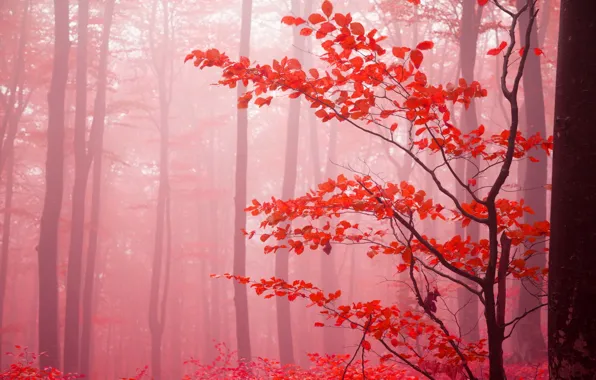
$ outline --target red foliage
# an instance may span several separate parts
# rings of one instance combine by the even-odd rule
[[[250,89],[238,99],[238,108],[247,108],[251,101],[260,107],[271,102],[272,96],[262,97],[271,92],[290,92],[289,97],[307,100],[322,123],[336,119],[386,142],[409,157],[421,172],[430,176],[437,189],[452,202],[451,208],[437,203],[409,182],[383,183],[369,175],[356,175],[351,179],[342,175],[319,184],[317,190],[293,199],[265,202],[253,201],[246,211],[263,218],[259,228],[266,230],[259,238],[264,242],[272,238],[277,242],[265,247],[265,253],[275,252],[282,247],[301,255],[306,248],[328,252],[334,243],[367,244],[370,258],[380,254],[400,256],[403,263],[397,267],[400,272],[409,270],[419,309],[404,312],[395,305],[385,306],[378,300],[342,305],[337,302],[342,292],[325,293],[312,284],[299,280],[289,282],[276,278],[253,281],[249,278],[227,274],[223,276],[252,286],[258,294],[269,297],[309,298],[335,326],[349,325],[363,333],[358,349],[371,351],[371,336],[384,348],[381,361],[395,359],[424,375],[443,373],[454,379],[461,373],[473,377],[470,365],[486,359],[485,340],[469,343],[450,333],[441,319],[435,315],[439,290],[431,290],[427,279],[426,289],[416,283],[415,273],[429,272],[466,288],[481,298],[490,296],[490,309],[485,314],[494,338],[503,340],[504,334],[497,325],[495,305],[505,300],[496,298],[492,285],[504,280],[496,275],[499,258],[498,233],[511,240],[515,253],[502,273],[519,278],[545,276],[546,268],[526,267],[526,260],[537,252],[525,246],[549,235],[549,222],[523,223],[524,214],[534,212],[521,201],[497,198],[514,159],[537,160],[528,153],[540,148],[550,155],[553,137],[523,136],[515,124],[489,135],[482,125],[466,134],[452,124],[449,106],[459,102],[467,109],[471,101],[487,94],[480,84],[460,79],[457,84],[431,85],[421,69],[425,51],[434,48],[431,41],[419,42],[415,49],[396,46],[386,48],[381,44],[387,38],[374,29],[368,32],[348,14],[334,13],[330,1],[324,1],[321,13],[314,13],[308,17],[308,26],[302,28],[301,35],[315,35],[325,53],[320,58],[329,68],[323,73],[313,68],[304,70],[298,60],[285,57],[268,65],[252,64],[246,56],[235,62],[217,49],[195,50],[185,58],[199,68],[218,67],[223,71],[219,84],[234,88],[240,83]],[[475,222],[489,227],[489,238],[476,241],[457,235],[445,241],[426,236],[416,228],[416,223],[428,218],[438,223],[455,223],[465,227]],[[437,177],[436,170],[421,159],[421,153],[437,155],[457,186],[464,189],[469,200],[459,199]],[[471,178],[461,178],[451,164],[455,159],[475,159],[482,163]],[[496,179],[484,188],[485,194],[476,188],[478,177],[495,167],[500,170]],[[524,68],[521,64],[513,90],[504,89],[504,97],[511,102],[516,102],[518,83]],[[497,48],[489,50],[488,55],[497,55],[504,51],[506,63],[513,49],[504,40]],[[347,217],[355,212],[370,217],[370,226],[356,224]],[[387,118],[399,118],[406,123],[401,132],[397,123],[385,123]],[[453,275],[481,286],[481,291],[475,291]],[[307,21],[287,18],[281,22],[297,26]],[[406,143],[399,139],[398,132],[407,135]],[[414,349],[408,336],[418,344]],[[246,233],[253,238],[256,230]],[[315,222],[321,218],[325,224]]]
[[[0,371],[0,379],[12,380],[13,379],[27,379],[60,380],[73,380],[85,377],[83,375],[73,374],[66,374],[55,368],[45,368],[41,369],[36,366],[39,356],[44,354],[37,354],[29,352],[26,347],[15,346],[16,352],[10,352],[5,355],[15,358],[14,361],[7,369]]]

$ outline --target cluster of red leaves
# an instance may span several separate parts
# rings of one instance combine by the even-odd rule
[[[196,359],[190,359],[184,363],[193,366],[192,371],[184,376],[183,380],[203,380],[218,378],[256,380],[264,379],[283,380],[298,380],[333,379],[343,378],[352,380],[363,379],[379,380],[416,379],[416,377],[408,375],[409,370],[400,365],[388,363],[380,363],[376,364],[365,362],[365,367],[363,371],[361,361],[356,360],[348,367],[347,365],[350,359],[349,355],[330,355],[308,354],[311,364],[309,368],[302,368],[296,365],[289,365],[281,366],[278,361],[262,358],[249,362],[238,361],[235,351],[231,351],[224,343],[220,343],[215,346],[219,353],[217,357],[212,363],[206,364]]]
[[[406,182],[379,185],[369,176],[356,176],[353,180],[341,175],[335,180],[330,179],[319,185],[318,191],[312,191],[301,197],[285,201],[273,198],[271,202],[261,203],[255,199],[246,210],[255,216],[265,215],[260,227],[269,230],[260,236],[261,241],[266,242],[272,236],[279,244],[265,246],[265,253],[274,252],[281,248],[288,248],[300,255],[306,247],[315,250],[333,243],[369,243],[368,256],[372,258],[378,254],[401,255],[404,263],[398,267],[398,271],[406,270],[413,254],[419,259],[426,258],[427,265],[436,266],[440,260],[434,252],[438,251],[452,266],[476,275],[485,269],[489,258],[489,247],[488,240],[471,241],[470,237],[464,240],[458,235],[444,242],[422,235],[422,240],[414,238],[410,241],[401,241],[396,237],[389,242],[382,238],[392,231],[386,226],[364,228],[343,218],[345,214],[358,213],[370,215],[380,221],[393,220],[397,217],[407,220],[430,218],[450,222],[460,222],[464,227],[471,222],[471,217],[485,218],[489,212],[485,206],[475,201],[460,204],[465,214],[455,209],[448,209],[428,198],[423,190],[418,190]],[[505,231],[512,240],[512,246],[519,246],[549,235],[549,223],[544,221],[527,224],[519,222],[525,213],[534,213],[522,200],[518,202],[506,199],[499,199],[496,204],[499,231]],[[510,263],[510,273],[517,277],[535,276],[541,273],[540,268],[526,268],[525,259],[536,252],[531,249],[524,249],[520,257],[513,257]],[[324,217],[329,219],[321,228],[311,222]],[[295,219],[307,220],[304,226],[296,227]],[[256,231],[251,231],[248,236],[253,237]],[[328,221],[336,219],[333,225]],[[429,244],[434,248],[431,252]]]
[[[275,277],[253,281],[248,277],[225,274],[211,276],[233,279],[243,284],[250,284],[257,294],[265,298],[278,297],[287,297],[291,301],[300,298],[311,300],[311,306],[315,305],[321,308],[321,312],[334,327],[346,327],[362,331],[365,337],[361,344],[364,350],[369,351],[373,348],[371,342],[377,341],[391,353],[380,357],[381,363],[394,360],[396,355],[402,360],[423,367],[439,358],[444,365],[457,368],[461,367],[461,358],[452,346],[455,341],[469,363],[485,361],[485,339],[471,343],[463,342],[458,337],[446,334],[424,313],[408,310],[402,313],[395,305],[385,306],[378,300],[363,302],[356,302],[350,305],[337,304],[341,291],[325,294],[320,288],[302,280],[296,280],[290,283]],[[321,321],[314,324],[319,327],[326,326]]]
[[[222,69],[222,78],[218,83],[233,88],[240,82],[247,86],[252,85],[251,89],[239,98],[238,106],[245,109],[252,100],[259,107],[270,104],[274,96],[264,96],[269,93],[279,91],[290,92],[289,98],[301,97],[310,103],[317,117],[324,122],[336,118],[340,121],[352,123],[357,129],[366,129],[381,138],[414,155],[414,148],[432,153],[440,153],[445,160],[464,156],[480,158],[488,164],[504,160],[508,144],[509,130],[505,129],[495,135],[484,137],[485,130],[484,125],[465,135],[450,123],[451,116],[447,103],[462,103],[467,107],[472,99],[486,96],[486,90],[477,82],[468,83],[462,78],[455,84],[433,86],[428,83],[426,75],[420,70],[424,57],[423,51],[433,49],[433,41],[422,41],[413,49],[395,46],[390,48],[391,54],[380,44],[387,36],[378,36],[378,31],[374,29],[367,33],[361,23],[353,21],[350,14],[334,13],[330,2],[324,1],[321,13],[313,13],[305,20],[299,17],[287,16],[282,19],[285,24],[302,26],[301,34],[309,35],[314,32],[324,52],[319,58],[329,66],[323,73],[314,68],[305,71],[298,60],[285,57],[280,61],[274,60],[271,65],[252,64],[247,57],[241,57],[239,61],[233,61],[226,54],[214,49],[193,51],[186,57],[186,61],[192,60],[197,68],[218,67]],[[552,136],[545,140],[539,135],[524,137],[518,132],[515,139],[514,158],[523,158],[531,149],[542,148],[549,154],[552,149]],[[403,146],[395,139],[398,123],[383,123],[389,117],[405,119],[407,125],[417,126],[411,146]],[[505,43],[495,50],[497,54],[505,48]]]
[[[16,352],[10,352],[5,354],[8,356],[14,358],[14,362],[0,372],[0,379],[29,379],[52,380],[73,380],[85,377],[83,375],[73,374],[66,374],[59,370],[54,368],[45,368],[43,369],[37,368],[36,363],[40,355],[29,352],[26,347],[16,346],[15,347]]]
[[[322,3],[321,12],[309,15],[307,20],[292,16],[283,17],[283,23],[301,28],[299,34],[321,40],[322,60],[328,67],[323,71],[313,68],[304,71],[298,60],[286,57],[269,65],[252,64],[246,56],[235,62],[216,49],[194,51],[185,58],[199,68],[218,67],[223,71],[219,84],[233,88],[240,82],[249,89],[238,101],[238,106],[245,109],[251,101],[259,107],[271,104],[274,92],[290,92],[289,98],[301,97],[312,105],[316,116],[325,122],[335,118],[375,136],[402,151],[432,177],[439,190],[453,201],[453,209],[448,209],[428,198],[425,192],[406,182],[380,184],[369,176],[339,177],[320,184],[317,189],[299,198],[261,203],[256,200],[245,210],[255,216],[265,216],[260,226],[267,231],[259,237],[264,243],[272,237],[279,243],[265,247],[266,254],[285,247],[300,255],[307,247],[330,254],[334,243],[368,244],[368,256],[373,257],[379,254],[398,255],[404,260],[397,271],[426,269],[439,274],[445,269],[469,279],[484,278],[489,260],[489,244],[487,240],[473,241],[456,236],[442,243],[416,231],[415,222],[426,218],[460,224],[465,227],[472,222],[488,224],[489,218],[489,202],[472,189],[482,174],[512,158],[538,161],[528,154],[534,149],[541,149],[550,154],[554,140],[537,135],[525,137],[519,132],[512,136],[507,128],[487,137],[483,125],[466,134],[451,124],[450,104],[461,103],[467,108],[473,99],[486,96],[486,90],[477,82],[468,83],[462,79],[453,84],[432,86],[421,69],[425,51],[433,48],[433,41],[422,41],[414,48],[394,46],[386,50],[381,43],[387,38],[374,29],[369,32],[349,14],[334,12],[333,5],[327,0]],[[339,326],[347,324],[380,342],[391,355],[383,356],[384,360],[397,357],[413,368],[455,367],[460,368],[463,358],[468,364],[485,358],[484,341],[466,345],[453,335],[434,317],[432,308],[423,306],[424,313],[400,312],[395,306],[385,307],[378,301],[335,306],[339,293],[324,294],[321,290],[303,281],[286,282],[275,278],[253,282],[247,277],[224,275],[248,285],[267,297],[308,298]],[[534,254],[532,244],[548,236],[550,227],[547,221],[528,224],[521,222],[523,214],[534,212],[521,201],[497,199],[493,210],[498,234],[504,232],[516,248],[510,258],[506,274],[518,277],[536,277],[547,274],[545,269],[525,267],[527,258]],[[472,202],[464,203],[443,187],[434,170],[418,158],[421,152],[441,155],[444,165],[472,198]],[[473,178],[456,177],[451,161],[463,158],[477,158],[482,164]],[[352,222],[345,215],[354,213],[370,215],[374,225],[365,227]],[[421,339],[427,355],[421,356],[408,344],[407,337]],[[406,143],[398,133],[398,119],[405,120]],[[502,43],[499,47],[490,51],[489,56],[501,53],[508,44]],[[367,338],[360,344],[366,351],[373,347]],[[417,294],[418,304],[423,305],[422,294]],[[491,188],[491,194],[498,194],[499,188]],[[257,232],[246,232],[250,239]],[[322,218],[326,224],[312,222]],[[488,0],[478,0],[484,6]]]

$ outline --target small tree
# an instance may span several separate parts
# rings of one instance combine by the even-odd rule
[[[377,300],[349,305],[337,304],[341,292],[328,293],[305,281],[273,278],[254,281],[247,277],[227,274],[226,277],[248,284],[265,297],[309,298],[337,326],[346,325],[363,332],[358,350],[369,351],[375,339],[388,353],[380,359],[397,359],[429,379],[439,372],[455,371],[475,380],[478,375],[470,364],[488,359],[491,379],[505,379],[502,345],[519,321],[538,307],[505,321],[506,276],[537,279],[546,274],[546,269],[526,266],[526,260],[536,254],[530,244],[549,235],[549,222],[541,221],[529,225],[522,222],[524,213],[533,213],[522,200],[518,202],[499,197],[514,161],[525,158],[535,161],[528,153],[534,149],[552,150],[552,139],[537,135],[525,137],[518,131],[519,113],[517,95],[525,64],[529,55],[530,35],[537,13],[534,2],[530,0],[519,10],[507,7],[495,0],[491,3],[510,18],[509,41],[489,51],[489,56],[504,53],[501,92],[509,104],[510,126],[489,136],[482,125],[466,134],[452,124],[448,103],[462,103],[466,108],[474,98],[485,97],[487,93],[478,82],[468,83],[461,78],[457,84],[431,86],[421,68],[425,51],[433,48],[433,41],[422,41],[414,48],[395,46],[388,50],[380,43],[386,39],[375,30],[368,31],[349,14],[335,13],[330,1],[323,1],[321,12],[311,14],[307,21],[299,17],[285,16],[282,23],[299,27],[302,36],[316,35],[324,52],[320,59],[330,67],[324,74],[316,69],[303,70],[299,60],[286,57],[269,65],[252,64],[246,56],[235,62],[217,49],[195,50],[186,57],[201,69],[214,66],[223,69],[219,84],[235,88],[239,81],[250,89],[239,98],[238,106],[245,109],[251,101],[258,106],[269,105],[275,91],[290,92],[290,98],[303,97],[323,122],[336,119],[376,138],[405,153],[414,163],[416,169],[429,176],[433,184],[451,204],[447,207],[435,202],[408,182],[384,183],[370,173],[360,173],[350,179],[342,175],[319,184],[318,189],[298,198],[285,200],[275,199],[264,203],[254,200],[247,210],[254,216],[263,215],[261,241],[274,239],[277,243],[265,247],[266,254],[286,247],[300,255],[307,248],[331,253],[333,243],[366,244],[370,258],[379,254],[398,255],[404,260],[396,269],[409,274],[410,285],[418,305],[417,310],[403,310],[397,305],[384,306]],[[437,311],[436,302],[441,295],[431,279],[440,279],[467,290],[480,299],[488,337],[477,342],[463,342]],[[437,223],[456,223],[465,228],[472,223],[478,224],[488,237],[477,241],[456,236],[444,241],[425,235],[416,224],[428,218]],[[479,160],[477,171],[467,179],[459,175],[453,166],[456,160]],[[516,49],[516,31],[520,15],[529,12],[529,26],[522,38],[521,49]],[[365,226],[348,219],[353,212],[370,217],[370,224]],[[494,179],[483,187],[477,188],[477,178],[493,174]],[[452,188],[463,188],[470,202],[458,198]],[[421,153],[438,156],[438,166],[422,158]],[[515,75],[508,75],[518,51],[520,55]],[[408,337],[420,338],[418,348]],[[487,4],[489,0],[477,0],[480,6]],[[400,118],[400,124],[390,121]]]

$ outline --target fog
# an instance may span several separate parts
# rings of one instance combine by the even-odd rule
[[[254,105],[256,94],[246,108],[238,108],[238,98],[246,88],[221,85],[222,67],[196,68],[188,53],[215,48],[237,62],[239,55],[265,65],[286,57],[298,59],[304,71],[314,67],[322,75],[333,72],[332,64],[323,60],[322,38],[300,35],[301,27],[280,22],[285,15],[304,18],[321,10],[321,0],[149,0],[3,0],[0,4],[0,81],[2,244],[0,267],[0,332],[2,353],[43,352],[40,363],[94,379],[142,378],[166,379],[249,378],[223,367],[236,367],[238,358],[257,363],[250,374],[274,379],[264,359],[309,368],[335,367],[339,370],[284,378],[338,378],[355,355],[349,378],[364,378],[363,329],[334,325],[307,296],[289,302],[286,296],[262,297],[251,286],[219,275],[230,274],[259,279],[303,280],[329,293],[342,290],[337,306],[379,300],[385,305],[426,314],[412,286],[408,261],[402,255],[382,252],[399,235],[391,221],[368,211],[343,210],[341,218],[365,231],[389,230],[388,234],[358,241],[331,239],[301,253],[283,248],[267,254],[265,247],[288,242],[262,236],[274,232],[274,223],[261,228],[270,216],[243,211],[252,204],[303,197],[329,179],[370,175],[378,185],[406,182],[449,210],[457,207],[415,160],[426,162],[448,192],[467,204],[473,200],[452,176],[441,155],[421,147],[411,156],[371,132],[363,118],[358,127],[338,117],[322,122],[310,100],[278,89],[259,96],[274,96],[269,105]],[[474,98],[469,106],[446,101],[452,124],[468,134],[483,124],[487,135],[497,135],[512,125],[512,108],[502,92],[503,54],[486,54],[507,39],[512,18],[493,5],[481,6],[470,0],[408,1],[334,0],[334,12],[348,13],[368,31],[376,28],[390,63],[392,46],[414,48],[424,41],[432,41],[420,69],[432,86],[479,82],[488,96]],[[528,138],[538,132],[545,138],[552,134],[558,25],[558,0],[542,0],[532,34],[532,47],[517,94],[519,130]],[[426,300],[435,288],[440,295],[431,305],[452,334],[467,343],[488,337],[483,304],[461,284],[476,286],[461,276],[458,284],[421,266],[414,275]],[[531,159],[515,159],[498,197],[531,207],[535,213],[518,217],[529,224],[549,219],[550,156],[538,148]],[[505,366],[522,378],[546,378],[546,307],[524,317],[504,345]],[[482,257],[490,228],[479,223],[428,217],[415,221],[416,230],[455,254]],[[507,272],[506,320],[511,320],[540,304],[545,282],[520,270]],[[453,167],[482,200],[496,179],[502,166],[489,166],[479,157],[453,161]],[[416,374],[399,360],[390,361],[392,375],[378,369],[388,351],[371,336],[366,365],[376,369],[365,378],[405,378]],[[523,257],[524,267],[545,267],[544,238],[514,243],[510,259]],[[387,127],[396,122],[395,140],[407,147],[419,127],[397,113],[378,119],[381,108],[371,113]],[[400,335],[413,351],[424,356],[425,339],[422,326]],[[310,225],[320,229],[330,220],[334,232],[339,219],[298,217],[290,221],[292,229]],[[466,378],[439,368],[440,359],[427,360],[424,368],[438,378]],[[519,41],[510,57],[507,85],[512,85],[521,59]],[[316,364],[324,355],[336,355],[337,364]],[[22,359],[2,355],[2,369]],[[473,363],[473,371],[488,371],[488,361]],[[501,1],[507,9],[516,9],[516,1]],[[478,244],[451,241],[457,235]],[[543,254],[521,256],[527,248]]]

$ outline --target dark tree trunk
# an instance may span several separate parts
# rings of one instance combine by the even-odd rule
[[[286,200],[294,197],[296,182],[299,133],[300,105],[301,105],[300,98],[290,100],[287,128],[284,174],[282,188],[282,199]],[[281,365],[293,364],[295,359],[294,354],[293,340],[291,324],[291,316],[290,303],[288,299],[284,297],[276,297],[278,341]],[[275,277],[289,281],[289,249],[281,249],[276,252],[275,269]],[[293,45],[298,48],[294,52],[297,59],[302,62],[302,53],[303,39],[299,36],[299,31],[296,27],[293,31]],[[300,2],[297,0],[292,0],[291,12],[296,15],[300,14]]]
[[[522,113],[525,117],[525,129],[521,129],[525,136],[531,136],[537,133],[544,137],[546,133],[545,111],[540,59],[532,53],[528,58],[525,65],[523,80],[524,98],[524,108]],[[546,212],[546,190],[545,186],[547,181],[547,157],[545,152],[536,150],[529,154],[540,161],[535,164],[526,159],[522,165],[523,198],[525,203],[533,209],[534,215],[525,215],[524,222],[530,224],[547,219]],[[516,354],[520,356],[523,361],[532,362],[540,361],[546,359],[546,345],[541,330],[541,314],[539,310],[526,316],[517,326],[514,332]],[[521,281],[517,312],[514,317],[521,315],[542,303],[540,296],[544,292],[542,281],[536,281],[525,279]],[[526,265],[530,267],[545,267],[546,259],[544,254],[539,254],[528,259]],[[529,15],[527,11],[520,18],[519,30],[521,36],[525,36],[529,21]],[[534,27],[531,31],[531,50],[538,46],[538,30]],[[521,9],[525,4],[526,0],[517,0],[517,8]],[[537,244],[532,248],[541,252],[544,248],[544,244]]]
[[[72,209],[69,256],[68,261],[66,295],[64,342],[64,370],[68,373],[79,373],[80,307],[82,268],[85,216],[85,203],[89,169],[86,141],[87,125],[87,77],[88,63],[87,54],[88,34],[89,0],[78,0],[77,34],[76,89],[76,105],[74,131],[74,147],[75,175],[72,196]]]
[[[596,150],[593,145],[596,140],[596,114],[593,109],[596,102],[596,45],[593,40],[596,33],[596,1],[561,0],[558,60],[556,82],[553,172],[551,215],[551,231],[549,265],[549,320],[548,324],[549,344],[548,348],[550,375],[552,379],[593,379],[596,372],[596,282],[596,176],[593,171],[596,166]]]
[[[246,243],[243,231],[246,226],[246,214],[244,210],[246,208],[247,192],[248,139],[248,114],[246,109],[237,109],[237,134],[235,184],[234,256],[233,269],[235,275],[245,276],[246,270]],[[236,335],[239,359],[248,361],[252,360],[250,337],[250,330],[248,306],[247,291],[247,286],[234,281],[234,297],[236,328]],[[242,0],[242,13],[240,43],[240,57],[249,57],[250,51],[250,40],[252,9],[252,0]],[[245,92],[246,88],[240,84],[237,90],[238,98]]]
[[[475,76],[474,72],[475,68],[478,33],[482,9],[473,1],[464,1],[463,6],[460,36],[460,64],[462,77],[469,83],[473,81]],[[462,287],[458,287],[457,293],[460,312],[458,316],[462,337],[469,342],[475,342],[479,340],[479,302],[478,297]],[[465,134],[478,127],[476,103],[472,100],[468,109],[463,111],[461,128]],[[476,165],[459,159],[456,164],[457,173],[465,183],[476,175],[478,160],[471,159]],[[472,223],[465,229],[460,229],[456,232],[464,238],[471,237],[472,241],[479,241],[479,223]],[[457,186],[456,196],[461,199],[468,204],[471,200],[470,196],[461,186]]]
[[[62,209],[64,168],[65,98],[66,87],[68,76],[68,65],[70,44],[69,37],[69,0],[54,0],[55,30],[54,59],[52,76],[48,98],[48,143],[45,176],[46,187],[42,214],[40,224],[40,240],[37,248],[38,254],[39,286],[39,351],[47,354],[40,357],[40,366],[45,367],[58,367],[60,362],[58,331],[58,278],[57,274],[58,252],[58,231],[60,215]]]
[[[105,5],[103,30],[98,73],[97,93],[95,99],[92,131],[96,134],[90,142],[90,152],[93,163],[93,178],[90,227],[83,292],[82,311],[82,326],[80,350],[80,369],[82,374],[91,374],[92,325],[91,321],[95,296],[94,288],[96,259],[98,250],[98,245],[100,214],[102,174],[102,164],[103,138],[105,126],[106,105],[107,72],[110,35],[114,11],[115,0],[108,0]]]

